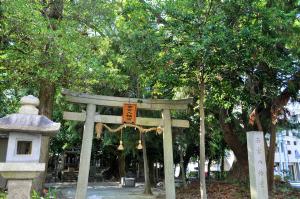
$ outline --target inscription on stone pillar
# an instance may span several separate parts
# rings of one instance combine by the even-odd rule
[[[267,176],[266,163],[265,158],[264,137],[263,132],[257,131],[250,131],[252,132],[247,132],[247,145],[248,153],[249,171],[250,181],[251,199],[267,199],[268,197]]]

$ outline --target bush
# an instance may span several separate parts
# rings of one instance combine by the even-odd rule
[[[6,198],[7,194],[4,192],[0,191],[0,199],[6,199],[7,197]]]
[[[274,175],[274,180],[275,184],[277,184],[281,182],[282,180],[281,176],[279,175]]]
[[[48,189],[44,189],[43,192],[43,196],[41,196],[38,192],[34,190],[32,193],[32,197],[30,198],[35,199],[42,199],[40,198],[47,199],[57,199],[57,196],[55,188],[54,190],[49,189],[48,191]]]

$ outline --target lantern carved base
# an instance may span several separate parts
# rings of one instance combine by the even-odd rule
[[[8,199],[29,199],[31,198],[31,194],[32,180],[8,180],[8,185],[7,183],[8,191]]]
[[[38,176],[41,172],[45,171],[45,163],[0,163],[0,174],[5,178],[8,180],[7,186],[8,190],[8,199],[31,199],[32,180]]]

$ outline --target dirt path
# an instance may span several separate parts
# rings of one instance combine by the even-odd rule
[[[207,183],[207,188],[208,198],[211,199],[250,199],[250,195],[248,186],[243,184],[237,184],[219,181],[215,181],[213,182]],[[273,194],[273,199],[299,199],[300,197],[300,190],[293,189],[282,185],[277,187]],[[194,182],[189,185],[187,189],[185,189],[181,188],[177,190],[177,194],[176,198],[179,199],[193,199],[200,198],[199,189],[199,183],[198,182]]]

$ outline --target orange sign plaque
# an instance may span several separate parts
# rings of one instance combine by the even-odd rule
[[[137,104],[124,104],[123,107],[123,113],[122,117],[123,123],[137,124],[136,123],[136,116],[137,108]]]

